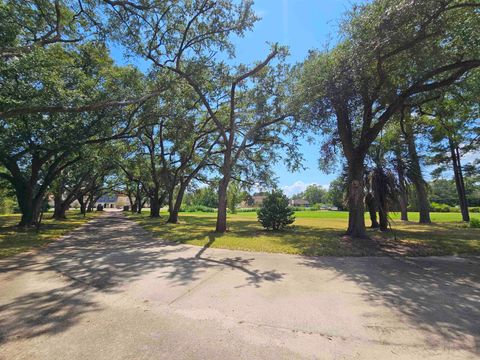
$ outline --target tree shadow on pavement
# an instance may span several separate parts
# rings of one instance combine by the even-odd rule
[[[305,258],[300,264],[313,268],[333,270],[346,279],[355,282],[364,290],[363,297],[366,302],[387,304],[394,312],[400,312],[401,316],[406,318],[412,328],[423,330],[429,335],[427,340],[437,347],[457,349],[466,349],[476,354],[480,354],[480,257],[460,258],[378,258]]]
[[[44,290],[26,290],[9,298],[0,299],[0,341],[6,342],[10,339],[35,337],[44,334],[54,334],[65,330],[76,324],[84,313],[98,310],[98,305],[94,300],[95,293],[114,294],[125,291],[124,285],[140,278],[151,272],[159,273],[158,278],[168,279],[168,286],[187,286],[201,279],[210,268],[229,268],[240,271],[245,274],[245,284],[260,287],[262,282],[278,281],[284,276],[274,270],[263,272],[250,268],[252,259],[247,259],[240,256],[222,259],[206,257],[202,248],[196,255],[196,247],[179,244],[169,244],[153,238],[147,232],[131,221],[127,221],[122,215],[116,214],[94,220],[88,225],[74,232],[63,240],[53,243],[41,251],[38,256],[24,255],[9,259],[1,260],[0,265],[2,279],[8,281],[22,275],[35,280],[35,276],[46,276],[53,271],[67,279],[68,286]]]
[[[100,310],[99,306],[91,300],[91,291],[78,283],[71,282],[63,287],[42,291],[33,291],[17,297],[9,303],[0,305],[0,344],[12,340],[33,338],[41,335],[48,334],[52,335],[63,332],[80,321],[82,315],[91,312]]]
[[[206,257],[202,257],[202,254],[215,242],[215,237],[210,234],[208,243],[195,255],[195,259],[198,259],[214,265],[226,266],[233,269],[241,271],[248,275],[246,279],[249,285],[260,287],[261,282],[267,281],[272,282],[279,281],[286,275],[275,270],[261,271],[257,269],[249,269],[249,267],[254,260],[254,258],[245,259],[239,256],[220,259],[214,259]]]

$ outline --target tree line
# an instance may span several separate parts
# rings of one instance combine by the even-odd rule
[[[140,210],[148,201],[152,218],[160,216],[160,207],[168,205],[170,222],[175,224],[186,194],[201,183],[216,187],[217,232],[227,231],[227,209],[244,189],[274,186],[273,163],[284,160],[292,171],[301,169],[303,157],[300,145],[304,138],[316,136],[320,139],[320,167],[325,171],[341,167],[344,181],[331,184],[334,191],[344,193],[349,214],[348,235],[366,238],[365,207],[380,218],[380,228],[384,229],[388,211],[398,202],[404,219],[408,218],[409,189],[413,187],[422,222],[429,222],[429,201],[424,173],[426,163],[437,167],[437,175],[452,173],[464,221],[469,219],[464,155],[478,150],[479,133],[478,110],[480,47],[478,36],[480,6],[475,2],[456,0],[426,0],[421,2],[378,0],[352,7],[338,27],[339,42],[332,47],[311,51],[305,61],[291,66],[287,61],[288,49],[276,43],[254,64],[233,65],[227,60],[236,54],[232,38],[249,32],[258,20],[251,1],[214,0],[120,1],[98,0],[0,1],[0,178],[14,192],[22,217],[19,226],[30,227],[38,223],[45,199],[51,194],[55,200],[54,217],[61,220],[72,201],[78,199],[83,213],[90,210],[99,196],[114,189],[127,193],[133,208]],[[146,69],[116,64],[108,51],[113,45],[124,51],[125,56],[148,65]],[[474,178],[476,163],[467,168]],[[428,148],[428,158],[420,156]]]

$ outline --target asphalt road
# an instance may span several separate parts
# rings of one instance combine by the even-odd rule
[[[480,259],[476,257],[413,258],[367,257],[360,258],[310,257],[244,252],[168,244],[151,238],[144,230],[118,213],[107,213],[35,254],[26,254],[0,261],[0,359],[357,359],[478,359],[480,355]]]

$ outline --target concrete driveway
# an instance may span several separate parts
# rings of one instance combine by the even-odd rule
[[[454,258],[456,257],[400,259],[386,257],[342,258],[314,258],[276,254],[253,253],[167,244],[152,238],[138,226],[118,213],[107,213],[36,254],[27,254],[0,261],[0,359],[359,359],[478,359],[480,355],[480,258]]]

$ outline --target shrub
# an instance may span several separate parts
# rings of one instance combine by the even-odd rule
[[[480,219],[474,218],[473,217],[470,221],[470,227],[473,228],[480,228]]]
[[[288,206],[289,200],[283,193],[281,190],[274,190],[264,199],[262,206],[257,212],[258,220],[265,229],[282,230],[295,221],[294,213],[293,209]]]
[[[430,210],[434,212],[450,212],[451,209],[450,209],[449,205],[445,204],[435,203],[437,202],[432,202],[430,205]]]
[[[191,205],[189,206],[181,207],[180,212],[210,212],[208,213],[216,212],[216,209],[214,208],[209,207],[201,205]]]
[[[2,198],[0,195],[0,214],[8,214],[14,212],[20,212],[16,203],[13,199],[9,198]]]
[[[235,210],[239,213],[256,212],[258,211],[258,208],[254,207],[250,208],[239,208]]]
[[[475,213],[480,213],[480,207],[470,207],[469,210],[470,212]]]

